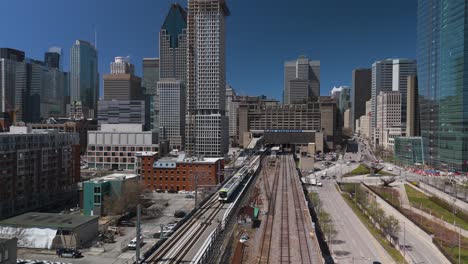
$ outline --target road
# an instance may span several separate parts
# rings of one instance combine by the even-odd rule
[[[383,263],[394,263],[392,259],[385,250],[372,235],[351,209],[345,202],[336,188],[333,180],[324,180],[323,187],[318,187],[310,186],[308,190],[317,192],[323,204],[322,208],[330,214],[335,224],[338,233],[330,247],[333,257],[337,263],[368,263],[371,261],[379,261]]]
[[[405,248],[405,252],[410,256],[414,263],[420,263],[437,264],[450,263],[432,242],[432,238],[422,230],[386,202],[377,196],[375,197],[378,203],[387,215],[392,215],[398,219],[402,228],[399,237],[400,245]]]

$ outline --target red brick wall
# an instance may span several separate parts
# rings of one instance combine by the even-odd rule
[[[143,157],[141,164],[141,178],[146,188],[150,190],[162,189],[165,190],[184,190],[193,191],[195,187],[195,175],[198,174],[198,183],[199,189],[204,188],[203,185],[218,185],[218,179],[219,167],[222,171],[224,166],[224,161],[220,160],[215,163],[211,164],[183,163],[177,163],[176,168],[153,168],[154,158],[152,157]],[[224,179],[221,175],[221,181]]]

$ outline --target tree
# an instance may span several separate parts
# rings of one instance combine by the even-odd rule
[[[401,229],[401,227],[398,220],[393,216],[383,217],[382,228],[385,234],[390,236],[394,241],[398,240],[398,235]]]
[[[313,206],[314,207],[317,214],[320,214],[322,206],[322,203],[317,193],[313,192],[312,191],[309,195],[311,200],[311,202]]]
[[[336,238],[337,233],[338,233],[332,220],[330,216],[327,212],[323,211],[322,210],[319,214],[318,218],[320,227],[327,241],[330,243]]]
[[[121,194],[111,192],[110,194],[105,196],[104,201],[104,213],[111,215],[118,215],[126,213],[126,212],[135,211],[137,206],[140,201],[140,196],[143,190],[143,186],[136,181],[128,181],[122,184]]]

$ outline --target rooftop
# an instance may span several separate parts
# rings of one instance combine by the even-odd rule
[[[127,179],[131,179],[139,176],[135,174],[127,174],[119,173],[115,173],[106,176],[94,178],[89,181],[95,182],[98,181],[122,181]]]
[[[41,213],[34,212],[30,212],[14,217],[1,221],[0,222],[0,226],[30,227],[53,228],[58,228],[73,229],[96,219],[98,219],[98,216],[87,216],[67,214]]]
[[[164,157],[158,160],[158,162],[167,162],[188,163],[197,163],[202,164],[204,163],[209,164],[214,163],[218,161],[224,159],[221,157],[212,158],[198,157],[187,157],[185,152],[177,152],[177,155],[169,156]]]

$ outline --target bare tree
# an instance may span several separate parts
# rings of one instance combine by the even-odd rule
[[[130,211],[135,211],[136,207],[140,200],[140,196],[143,190],[143,186],[138,183],[139,182],[134,181],[125,182],[122,186],[121,194],[115,193],[111,193],[104,198],[104,210],[106,214],[112,215],[116,215],[123,214]]]

